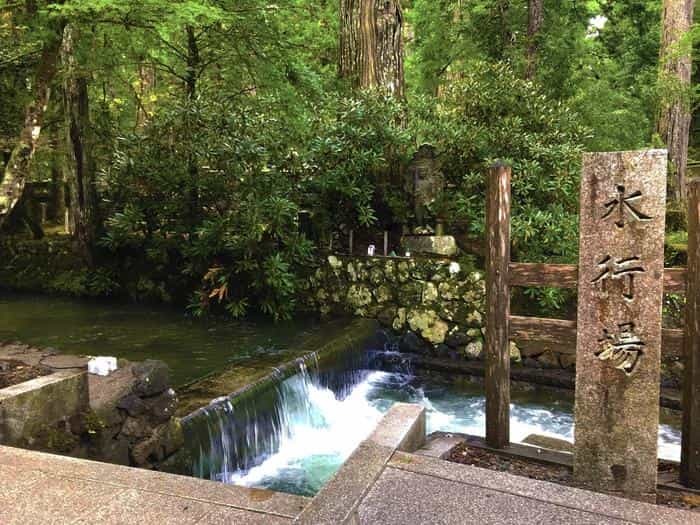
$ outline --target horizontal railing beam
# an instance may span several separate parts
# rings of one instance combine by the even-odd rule
[[[549,348],[559,353],[575,355],[576,349],[576,321],[520,316],[510,316],[510,337],[517,342],[531,343],[535,341],[543,343]],[[683,330],[664,328],[662,332],[662,351],[665,356],[681,357],[683,353],[682,349],[683,341]]]
[[[509,286],[528,287],[545,287],[569,289],[576,289],[578,284],[578,266],[565,264],[527,263],[520,263],[510,262],[509,267]],[[665,268],[664,273],[664,293],[685,293],[687,272],[685,268]]]
[[[685,293],[687,284],[687,272],[686,268],[664,268],[664,293]]]
[[[565,288],[576,289],[578,281],[578,265],[553,264],[535,263],[517,263],[511,262],[509,266],[509,283],[511,286],[534,287],[542,287]]]

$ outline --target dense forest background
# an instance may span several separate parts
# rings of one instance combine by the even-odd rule
[[[0,149],[4,157],[0,217],[5,235],[53,235],[68,229],[88,268],[81,282],[66,285],[94,295],[113,293],[120,285],[120,275],[138,275],[139,294],[167,300],[185,296],[193,312],[224,308],[237,317],[255,308],[280,319],[292,315],[300,277],[312,268],[315,256],[343,233],[391,230],[414,221],[410,195],[402,181],[410,158],[423,142],[435,145],[448,189],[430,208],[431,217],[446,221],[450,233],[478,241],[483,233],[485,170],[497,158],[514,165],[514,258],[531,261],[571,262],[576,260],[578,177],[581,152],[670,147],[670,210],[680,212],[670,223],[670,238],[683,240],[683,180],[699,162],[697,124],[687,131],[695,105],[695,86],[689,84],[692,49],[696,41],[691,0],[598,0],[563,2],[555,0],[277,0],[88,0],[55,2],[0,0]],[[45,212],[55,227],[37,225],[30,188],[49,190]],[[545,307],[556,308],[566,299],[551,289],[537,296]],[[300,211],[312,216],[313,233],[299,226]]]

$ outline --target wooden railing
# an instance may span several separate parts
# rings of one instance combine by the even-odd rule
[[[545,345],[556,345],[556,352],[576,355],[577,321],[510,315],[510,287],[548,287],[568,289],[578,289],[578,266],[561,264],[541,264],[510,262],[511,181],[511,168],[500,164],[491,168],[488,181],[486,243],[486,378],[486,441],[490,447],[502,448],[509,444],[510,371],[509,346],[511,338],[517,342],[540,342]],[[665,268],[664,273],[664,293],[686,294],[684,329],[662,329],[662,350],[665,354],[684,359],[685,369],[683,383],[683,434],[681,458],[681,481],[688,486],[700,488],[700,179],[689,182],[688,236],[688,268]]]
[[[510,338],[516,341],[540,341],[548,343],[558,343],[557,352],[564,354],[575,354],[576,336],[576,321],[518,316],[510,316]],[[511,287],[547,287],[567,289],[576,289],[578,282],[578,267],[574,265],[529,263],[512,263],[508,264],[508,282]],[[664,273],[664,293],[685,294],[687,269],[683,268],[665,268]],[[662,332],[662,350],[667,355],[678,357],[683,356],[683,330],[664,328]]]

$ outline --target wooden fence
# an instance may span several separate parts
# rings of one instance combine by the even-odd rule
[[[578,288],[578,269],[577,265],[517,263],[510,260],[511,180],[511,167],[498,163],[490,169],[486,208],[486,281],[487,291],[486,344],[486,439],[488,446],[501,449],[510,443],[509,419],[510,395],[510,340],[539,342],[557,344],[559,352],[576,354],[576,320],[568,320],[515,316],[510,314],[510,287],[548,287],[574,289]],[[686,293],[687,303],[683,329],[662,329],[662,349],[665,354],[684,358],[685,366],[683,397],[683,434],[681,472],[681,481],[690,486],[700,488],[700,211],[700,180],[691,181],[689,191],[689,219],[688,268],[668,268],[664,270],[664,293]]]

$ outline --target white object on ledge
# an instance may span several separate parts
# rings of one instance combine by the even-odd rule
[[[112,357],[100,356],[92,359],[88,362],[88,373],[95,374],[101,376],[106,376],[110,373],[118,368],[117,363],[117,357]]]

